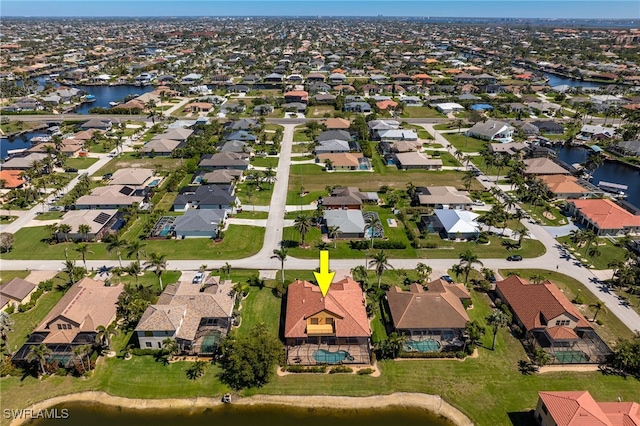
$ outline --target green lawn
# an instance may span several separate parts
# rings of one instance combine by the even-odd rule
[[[460,167],[461,165],[459,161],[451,154],[448,152],[444,151],[428,150],[424,150],[424,152],[436,159],[439,158],[443,161],[443,166],[447,166]]]
[[[413,129],[417,132],[418,136],[419,139],[432,140],[435,138],[426,130],[421,126],[417,125],[407,124],[403,124],[403,128],[409,129]]]
[[[92,165],[98,161],[98,158],[91,158],[85,157],[83,158],[80,157],[76,158],[67,158],[65,161],[65,167],[70,168],[75,168],[80,170],[89,168]]]
[[[538,221],[543,225],[548,226],[560,226],[568,224],[568,219],[562,212],[559,208],[551,204],[544,208],[541,206],[534,206],[530,204],[526,203],[519,202],[520,206],[528,212],[532,218]],[[549,212],[553,218],[547,217],[542,214],[545,212]]]
[[[276,124],[265,124],[264,127],[265,130],[270,130],[275,131],[279,129],[283,129],[283,126]]]
[[[5,271],[4,270],[0,270],[0,283],[4,283],[8,282],[14,278],[18,277],[23,279],[27,277],[30,273],[29,271],[13,271],[9,270]]]
[[[464,412],[478,425],[511,426],[508,413],[519,413],[535,408],[538,390],[589,390],[596,400],[613,401],[620,397],[624,400],[634,400],[640,392],[640,381],[612,376],[605,376],[598,372],[561,372],[523,376],[518,372],[517,362],[526,357],[520,343],[504,330],[499,330],[496,351],[480,348],[478,357],[461,362],[454,360],[385,361],[377,363],[382,373],[380,377],[345,375],[291,375],[273,378],[265,387],[241,392],[245,396],[256,394],[316,395],[321,394],[357,396],[367,396],[397,392],[420,392],[438,395]],[[8,377],[0,379],[3,392],[3,407],[23,408],[38,401],[60,395],[87,390],[103,390],[112,395],[133,398],[192,398],[198,396],[218,397],[229,390],[216,379],[217,367],[208,364],[205,376],[196,381],[188,380],[184,372],[190,363],[178,362],[164,366],[148,356],[125,361],[119,358],[101,359],[94,374],[86,379],[53,376],[42,380],[32,378]],[[490,309],[487,296],[473,292],[474,309],[468,311],[471,318],[483,322]],[[484,340],[485,347],[490,345],[491,336],[488,332]]]
[[[600,255],[594,256],[590,256],[586,247],[582,246],[578,248],[576,245],[572,243],[569,236],[557,238],[559,242],[572,248],[573,249],[572,254],[580,259],[586,259],[586,264],[592,264],[595,269],[610,269],[609,265],[612,261],[626,258],[627,250],[614,244],[608,238],[598,238],[592,247],[596,248],[596,243]]]
[[[256,287],[251,287],[247,298],[242,301],[242,309],[240,310],[241,324],[238,330],[238,334],[245,335],[256,325],[261,322],[265,323],[274,335],[278,335],[279,328],[282,299],[275,297],[273,293],[274,281],[269,279],[267,286],[260,290]]]
[[[241,219],[267,219],[268,217],[268,212],[256,211],[252,211],[249,207],[249,209],[244,210],[241,212],[234,215],[233,217]]]
[[[578,306],[582,314],[589,319],[593,318],[594,313],[589,307],[589,305],[599,300],[595,295],[580,282],[573,278],[558,272],[535,269],[507,269],[498,271],[505,278],[509,272],[515,272],[528,280],[532,275],[540,275],[545,277],[558,286],[569,300],[573,300],[579,293],[585,304]],[[622,338],[632,338],[633,334],[615,315],[610,312],[603,309],[598,314],[597,318],[603,321],[602,327],[595,323],[591,323],[597,332],[608,344]]]
[[[458,150],[465,152],[479,152],[487,146],[488,142],[483,140],[473,138],[466,136],[462,133],[443,133],[442,135]]]
[[[8,224],[12,222],[18,218],[17,216],[2,215],[1,217],[0,215],[0,224]],[[35,218],[38,219],[38,217]]]
[[[251,165],[255,167],[270,167],[274,168],[278,167],[279,157],[255,157],[251,159]]]
[[[298,143],[292,145],[292,153],[310,153],[313,149],[313,144],[311,143]],[[297,157],[292,157],[293,161]]]
[[[156,251],[167,255],[168,259],[206,259],[223,257],[230,259],[243,258],[256,253],[261,248],[265,229],[249,226],[231,225],[224,235],[224,239],[220,243],[209,239],[161,240],[146,240],[146,249],[147,253]],[[13,250],[9,253],[2,255],[5,260],[20,259],[61,259],[61,268],[64,257],[66,247],[70,258],[80,260],[80,256],[75,250],[77,244],[70,242],[63,242],[52,245],[45,241],[48,237],[44,227],[24,227],[15,234],[16,241]],[[106,253],[106,243],[88,243],[92,252],[86,256],[87,260],[98,259],[106,259],[117,260],[115,254]],[[126,239],[136,238],[143,226],[142,220],[138,219],[124,235]]]
[[[293,138],[293,142],[306,142],[310,141],[309,136],[304,132],[304,128],[299,128],[294,131]]]
[[[48,212],[42,213],[36,216],[35,219],[38,220],[44,221],[45,220],[51,220],[60,219],[65,213],[66,212],[58,211],[50,211],[52,212]]]
[[[148,168],[153,170],[157,167],[160,168],[162,173],[168,173],[175,170],[181,166],[184,160],[167,157],[159,157],[151,158],[145,157],[141,158],[137,158],[137,154],[132,152],[126,152],[113,159],[95,173],[96,176],[101,176],[108,173],[113,173],[122,168]]]
[[[402,118],[446,118],[445,114],[442,114],[434,109],[428,107],[406,106],[403,111],[401,115]]]
[[[273,191],[273,185],[263,185],[262,190],[258,190],[254,185],[250,185],[246,180],[244,183],[238,185],[236,189],[236,194],[239,198],[242,204],[251,205],[258,205],[265,206],[270,204]],[[251,195],[249,198],[245,193],[250,186]]]

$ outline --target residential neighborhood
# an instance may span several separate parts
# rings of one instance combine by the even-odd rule
[[[420,17],[418,1],[412,18],[381,16],[203,17],[41,18],[4,15],[0,26],[0,396],[3,407],[15,411],[89,402],[117,405],[122,425],[131,422],[129,409],[167,409],[182,416],[186,407],[210,421],[220,420],[217,404],[237,404],[239,425],[247,405],[254,405],[267,425],[272,416],[266,404],[276,404],[285,416],[297,405],[306,411],[296,422],[348,408],[351,425],[419,422],[428,425],[640,425],[640,162],[640,66],[637,19],[548,19]],[[5,414],[2,425],[19,420]]]

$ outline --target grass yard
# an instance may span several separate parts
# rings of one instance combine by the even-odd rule
[[[442,135],[458,150],[465,152],[479,152],[488,145],[488,141],[473,138],[466,136],[462,133],[443,133]]]
[[[30,273],[29,271],[13,271],[9,270],[5,271],[4,270],[0,270],[0,283],[6,283],[13,279],[14,278],[18,277],[23,279],[27,277]]]
[[[428,243],[434,243],[438,246],[433,249],[421,249],[417,250],[419,258],[457,258],[460,254],[469,249],[477,253],[481,258],[505,258],[510,255],[514,254],[518,254],[525,258],[529,258],[538,257],[544,254],[546,250],[543,244],[536,240],[527,239],[523,240],[522,247],[519,249],[509,251],[503,246],[499,237],[495,236],[489,236],[489,245],[480,245],[475,242],[455,242],[441,239],[439,235],[435,234],[429,234],[427,238],[419,240],[423,246]]]
[[[460,167],[461,165],[459,161],[451,154],[445,151],[429,150],[424,150],[424,152],[428,154],[435,159],[439,158],[443,161],[443,166],[447,166]]]
[[[304,132],[304,127],[295,130],[293,136],[293,142],[306,142],[310,141],[310,139],[308,135]]]
[[[309,153],[314,149],[313,144],[309,143],[298,143],[292,145],[292,153]],[[296,157],[292,157],[292,160],[295,160]]]
[[[589,319],[593,318],[594,312],[589,307],[589,305],[599,300],[595,295],[580,282],[573,278],[558,272],[535,269],[506,269],[498,271],[505,278],[510,272],[514,272],[528,280],[532,275],[541,275],[555,284],[562,290],[569,300],[573,300],[579,294],[585,304],[577,306],[582,314]],[[600,336],[608,343],[624,338],[632,338],[633,334],[615,315],[603,308],[598,314],[597,318],[603,321],[603,326],[591,322],[591,324]]]
[[[625,248],[617,246],[608,239],[606,238],[597,238],[593,246],[595,248],[597,243],[597,248],[600,253],[600,255],[589,256],[588,249],[584,246],[578,247],[572,243],[569,236],[557,238],[560,243],[574,249],[570,252],[579,259],[586,259],[585,264],[592,264],[595,269],[610,269],[609,265],[613,260],[626,259],[627,250]]]
[[[251,159],[251,165],[255,167],[270,167],[274,168],[278,167],[279,157],[255,157]]]
[[[620,397],[624,400],[633,400],[640,392],[640,381],[604,375],[598,372],[562,372],[522,376],[517,369],[517,361],[525,358],[525,354],[519,342],[503,329],[498,332],[496,351],[479,348],[479,357],[461,362],[454,360],[384,361],[378,363],[381,373],[380,377],[345,375],[290,375],[282,377],[275,376],[264,388],[244,390],[240,395],[247,396],[256,394],[291,395],[312,395],[323,394],[357,396],[367,396],[397,392],[420,392],[438,395],[464,412],[478,425],[511,426],[509,413],[517,414],[535,408],[538,390],[559,390],[582,389],[589,390],[596,400],[613,401]],[[165,366],[148,356],[134,357],[129,362],[116,358],[101,358],[93,375],[86,379],[54,376],[41,380],[30,377],[7,377],[0,379],[3,392],[3,407],[23,408],[38,401],[60,395],[89,390],[102,390],[112,395],[133,398],[192,398],[198,396],[218,397],[229,390],[217,380],[218,366],[207,364],[205,376],[196,381],[188,380],[184,371],[191,363],[177,362]],[[487,296],[472,292],[474,309],[468,311],[471,318],[482,323],[491,310]],[[256,302],[267,303],[277,302],[268,289],[258,292],[252,289]],[[491,342],[491,333],[487,332],[483,342],[487,348]],[[267,320],[273,324],[273,313]]]
[[[39,220],[43,221],[48,220],[54,220],[62,218],[62,217],[65,213],[66,212],[58,211],[51,211],[49,212],[41,213],[35,217],[35,220]]]
[[[332,117],[335,111],[334,106],[330,105],[323,105],[321,106],[315,106],[309,107],[305,116],[308,118],[320,118],[325,117],[328,113],[328,117]]]
[[[86,169],[98,161],[98,158],[79,157],[77,158],[67,158],[65,161],[65,168],[75,168],[79,170]]]
[[[282,299],[275,297],[273,291],[275,281],[269,280],[264,288],[251,287],[247,298],[241,302],[242,308],[239,313],[242,319],[238,332],[241,335],[246,335],[256,325],[261,322],[265,323],[274,335],[278,335],[279,330]]]
[[[283,126],[276,124],[264,124],[264,129],[270,131],[274,131],[274,132],[279,129],[284,129]]]
[[[553,205],[548,205],[548,207],[544,208],[541,206],[534,206],[530,204],[519,202],[520,206],[528,212],[532,218],[538,221],[543,225],[548,226],[560,226],[568,224],[568,219],[562,212],[559,208]],[[543,215],[543,212],[549,212],[553,218],[550,218]]]
[[[429,107],[405,106],[403,112],[400,116],[402,118],[446,118],[445,115]]]
[[[254,185],[250,185],[246,180],[245,182],[237,186],[236,190],[236,194],[239,198],[242,204],[253,205],[261,205],[265,206],[270,204],[271,199],[273,192],[273,185],[263,186],[263,190],[258,190]],[[251,195],[250,197],[246,195],[247,190],[250,186]]]
[[[155,206],[155,210],[159,210],[170,211],[172,208],[176,198],[178,194],[177,192],[166,192]]]
[[[412,129],[416,130],[419,139],[432,140],[435,138],[426,130],[421,126],[417,125],[407,124],[403,124],[402,126],[403,128]]]
[[[244,210],[241,212],[234,215],[233,217],[240,219],[267,219],[268,217],[268,212],[257,211],[253,211],[249,208],[248,210]]]
[[[95,173],[96,176],[101,176],[108,173],[113,173],[118,170],[124,168],[148,168],[154,170],[157,166],[161,171],[161,173],[167,174],[179,168],[182,164],[183,160],[167,157],[163,157],[147,158],[149,157],[138,158],[136,154],[132,152],[126,152],[113,159]]]

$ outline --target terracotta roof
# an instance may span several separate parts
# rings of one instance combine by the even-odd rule
[[[328,130],[335,129],[345,129],[345,130],[349,129],[350,125],[350,121],[345,119],[339,118],[330,118],[324,121],[324,123]]]
[[[569,202],[577,207],[580,211],[582,215],[586,216],[589,220],[595,224],[601,229],[621,229],[625,227],[633,227],[640,226],[640,216],[636,216],[616,204],[610,200],[606,199],[577,199]]]
[[[389,108],[394,108],[398,106],[398,103],[394,101],[390,100],[385,100],[377,102],[376,101],[376,105],[379,109],[384,110],[388,109]]]
[[[524,172],[526,174],[542,174],[546,175],[559,174],[569,174],[569,172],[549,158],[541,157],[537,158],[532,158],[523,160],[524,165],[525,163],[526,168]]]
[[[609,419],[613,426],[640,426],[640,405],[636,402],[598,402],[598,404],[602,410]]]
[[[588,391],[559,391],[557,392],[538,392],[540,399],[544,404],[557,426],[640,426],[640,404],[633,402],[596,402]]]
[[[359,284],[351,278],[346,278],[332,284],[326,297],[323,297],[319,287],[306,281],[297,280],[288,287],[285,326],[284,334],[286,338],[306,337],[306,321],[308,317],[323,311],[328,311],[340,317],[335,323],[335,337],[369,337],[371,332],[366,312],[364,297]]]
[[[573,340],[579,338],[575,332],[571,328],[563,326],[555,326],[547,329],[546,332],[552,339],[557,340]]]
[[[329,160],[331,161],[334,167],[359,167],[359,159],[364,156],[360,153],[327,153],[325,154],[319,154],[318,159],[321,164]]]
[[[546,326],[546,322],[563,314],[574,318],[579,328],[592,328],[586,319],[558,288],[558,287],[549,281],[539,284],[530,284],[515,274],[496,284],[497,289],[528,331]]]
[[[463,328],[470,319],[460,299],[469,298],[469,294],[454,284],[449,284],[439,279],[428,284],[426,291],[416,284],[411,285],[409,291],[402,291],[399,287],[395,286],[387,292],[387,298],[393,321],[396,329],[429,329],[452,328]]]
[[[0,170],[0,179],[5,180],[5,184],[4,187],[9,189],[18,187],[24,184],[25,182],[20,176],[23,171],[17,170]]]
[[[591,191],[582,186],[577,183],[578,179],[574,176],[560,175],[547,175],[540,177],[545,183],[548,187],[550,191],[556,194],[566,194],[570,193],[574,194],[579,193],[587,193]]]

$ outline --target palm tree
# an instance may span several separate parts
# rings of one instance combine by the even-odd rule
[[[360,265],[351,269],[351,273],[354,280],[364,283],[366,283],[367,279],[368,279],[368,275],[366,267],[362,265]]]
[[[539,274],[534,274],[530,276],[529,279],[533,284],[540,284],[545,281],[545,277],[543,275]]]
[[[226,272],[228,280],[229,278],[230,280],[230,274],[232,267],[228,262],[225,262],[225,265],[219,269],[221,269],[221,272]]]
[[[284,263],[287,259],[288,252],[286,247],[282,247],[282,248],[273,250],[273,256],[271,256],[271,258],[275,258],[279,260],[281,263],[281,267],[282,283],[284,287],[284,284],[285,280]]]
[[[79,232],[82,236],[83,234],[83,240],[86,241],[88,240],[88,235],[91,231],[91,227],[88,225],[86,224],[82,224],[78,226],[78,234]]]
[[[179,347],[175,339],[168,338],[163,340],[162,344],[162,348],[165,353],[169,355],[176,355],[179,351]]]
[[[590,308],[594,310],[594,316],[592,320],[594,323],[596,320],[597,316],[600,311],[607,312],[607,310],[604,302],[600,300],[597,301],[589,305]]]
[[[105,327],[101,325],[96,328],[97,333],[96,336],[96,343],[102,347],[106,347],[111,352],[111,338],[117,334],[116,325],[113,321],[109,326]]]
[[[126,269],[127,273],[128,273],[132,276],[134,276],[136,284],[136,287],[138,287],[138,283],[139,275],[141,271],[141,267],[139,263],[133,262],[131,262],[129,266]]]
[[[205,371],[205,368],[207,364],[205,361],[199,360],[194,363],[188,368],[186,373],[189,379],[194,380],[196,380],[204,375]]]
[[[465,286],[468,282],[468,278],[471,270],[474,264],[478,264],[483,267],[483,263],[480,261],[478,256],[472,251],[469,249],[459,255],[460,261],[459,263],[463,268],[465,276]]]
[[[309,216],[304,214],[299,214],[296,218],[294,222],[294,227],[301,235],[301,244],[304,248],[305,244],[305,236],[310,230],[312,226]]]
[[[145,246],[147,244],[139,240],[134,240],[127,245],[127,258],[130,258],[135,255],[137,262],[139,268],[140,266],[140,259],[141,255],[146,255]]]
[[[118,234],[111,234],[107,240],[108,244],[106,250],[110,253],[114,251],[118,257],[120,268],[122,268],[122,250],[129,244],[125,239],[120,238]]]
[[[370,231],[371,241],[371,248],[373,249],[376,232],[375,231],[382,228],[382,224],[379,216],[375,214],[370,214],[365,219],[365,234],[368,229]]]
[[[14,323],[13,319],[4,311],[0,311],[0,339],[2,340],[3,344],[6,349],[9,356],[12,355],[10,347],[8,343],[7,334],[8,333],[13,331],[13,327]]]
[[[340,232],[340,228],[336,226],[329,226],[327,229],[327,236],[332,239],[333,239],[334,245],[334,249],[337,248],[337,239]]]
[[[45,229],[49,235],[49,240],[52,244],[55,237],[58,230],[58,225],[56,224],[50,224],[45,226]]]
[[[474,178],[475,178],[475,173],[473,170],[469,170],[464,173],[462,180],[466,191],[469,191]]]
[[[152,252],[148,261],[146,261],[144,265],[144,269],[146,270],[154,268],[155,269],[154,273],[156,274],[158,278],[161,292],[163,289],[163,285],[161,277],[163,271],[165,271],[167,267],[167,263],[166,254],[162,254],[157,252]]]
[[[474,348],[480,345],[483,337],[485,333],[485,328],[478,323],[475,319],[474,321],[467,322],[465,328],[465,332],[466,343],[469,347]]]
[[[419,263],[418,263],[416,267],[416,271],[418,274],[422,282],[426,281],[430,278],[429,277],[433,271],[431,267],[421,262]]]
[[[389,264],[387,256],[385,252],[381,250],[381,251],[373,255],[372,259],[369,262],[369,267],[373,267],[376,272],[378,276],[378,288],[380,288],[382,275],[385,272],[383,271],[394,268]]]
[[[493,327],[493,337],[492,350],[494,350],[496,341],[497,334],[499,329],[508,326],[508,320],[503,311],[499,310],[494,310],[487,318],[487,324]]]
[[[48,357],[51,355],[52,351],[43,343],[36,346],[32,346],[30,351],[27,357],[27,361],[31,362],[35,361],[39,363],[40,369],[42,374],[46,373],[44,366]]]
[[[90,361],[88,357],[91,352],[91,346],[89,345],[80,345],[76,347],[73,350],[74,355],[78,357],[79,358],[81,363],[84,370],[87,371],[90,369]],[[87,365],[85,368],[84,360],[85,356],[87,359]]]
[[[93,254],[94,252],[90,250],[90,246],[86,243],[78,243],[75,249],[75,251],[81,254],[85,270],[87,270],[86,259],[86,255],[89,254]]]
[[[588,159],[584,164],[584,168],[589,172],[589,176],[587,180],[590,180],[592,176],[598,168],[604,164],[605,158],[603,154],[601,152],[589,155]]]
[[[68,241],[68,234],[72,231],[72,227],[68,224],[60,224],[58,227],[58,232],[65,234],[65,241]]]

